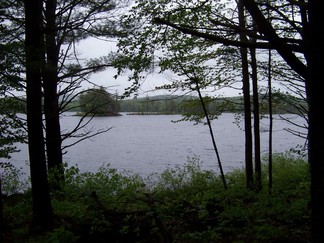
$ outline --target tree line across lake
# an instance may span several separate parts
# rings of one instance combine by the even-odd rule
[[[189,95],[168,95],[148,96],[140,98],[126,99],[118,99],[118,96],[110,94],[102,88],[98,89],[90,89],[81,95],[68,106],[68,110],[77,112],[80,114],[85,114],[103,116],[116,115],[120,112],[124,112],[132,114],[181,114],[183,115],[203,113],[202,106],[202,102],[198,97]],[[239,96],[231,97],[209,97],[207,96],[202,99],[208,110],[209,114],[217,115],[223,112],[242,112],[244,109],[243,97]],[[277,93],[273,94],[273,113],[279,114],[288,113],[300,113],[300,107],[307,107],[307,103],[299,98],[291,95],[277,92]],[[267,94],[261,94],[259,103],[261,112],[268,113],[268,109]]]
[[[118,115],[119,112],[125,112],[131,114],[180,114],[184,115],[202,113],[202,104],[198,97],[189,95],[168,95],[148,96],[139,98],[127,99],[118,99],[117,95],[110,94],[101,88],[99,89],[90,89],[88,90],[66,106],[66,111],[76,112],[80,115],[94,115],[103,116]],[[239,96],[227,97],[211,97],[205,96],[203,102],[207,105],[209,114],[217,115],[223,112],[242,112],[244,109],[243,97]],[[273,96],[273,113],[280,114],[288,113],[299,114],[301,111],[300,107],[307,107],[307,103],[299,98],[291,95],[277,92]],[[10,99],[11,108],[20,113],[25,113],[26,109],[25,100]],[[268,109],[267,94],[260,95],[259,109],[264,113],[268,113]],[[4,99],[0,99],[1,104],[8,103],[9,98]]]

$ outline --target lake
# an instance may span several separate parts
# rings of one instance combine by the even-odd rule
[[[113,168],[120,170],[129,170],[143,176],[147,176],[154,172],[161,172],[169,167],[182,166],[187,162],[188,158],[197,157],[202,161],[202,168],[215,171],[219,171],[217,160],[213,149],[208,127],[202,124],[194,125],[190,122],[181,122],[177,123],[171,122],[181,119],[180,115],[124,115],[116,117],[95,117],[87,128],[94,131],[102,128],[111,127],[108,132],[86,140],[69,148],[64,156],[64,161],[68,162],[69,166],[77,165],[81,172],[89,171],[94,173],[101,165],[108,164]],[[233,113],[225,113],[212,123],[220,157],[225,172],[235,168],[242,168],[244,164],[244,142],[243,121],[239,122],[240,127],[234,124],[235,118]],[[278,120],[279,116],[275,116],[273,138],[273,152],[284,152],[299,145],[303,145],[305,140],[286,131],[290,128],[297,129],[284,121]],[[14,165],[25,168],[23,170],[28,173],[26,162],[28,160],[27,145],[19,145],[21,152],[13,155],[11,161]],[[62,131],[72,129],[79,120],[73,113],[65,113],[61,120]],[[261,129],[262,153],[266,155],[268,148],[268,119],[261,119]],[[305,120],[295,115],[282,115],[299,124],[303,124]]]

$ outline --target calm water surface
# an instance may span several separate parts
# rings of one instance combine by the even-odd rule
[[[202,162],[203,169],[218,171],[217,161],[212,145],[208,127],[201,124],[195,125],[189,122],[172,123],[182,117],[178,115],[148,115],[144,116],[124,114],[118,117],[95,117],[88,128],[94,131],[102,128],[113,127],[110,131],[87,140],[67,149],[64,159],[70,166],[77,165],[82,172],[88,171],[95,172],[101,165],[108,164],[113,168],[120,170],[128,170],[146,176],[154,172],[161,172],[167,168],[184,165],[190,157],[198,157]],[[225,171],[243,167],[244,155],[244,132],[235,124],[234,113],[225,113],[212,123],[221,160]],[[304,140],[293,135],[284,130],[293,127],[284,121],[274,120],[273,147],[274,152],[284,152],[299,145],[304,144]],[[71,129],[77,124],[79,117],[72,116],[75,113],[67,113],[61,119],[62,130]],[[13,155],[12,162],[18,166],[24,166],[28,157],[26,145],[20,146],[21,152]],[[268,121],[265,119],[261,121],[261,129],[265,131],[261,133],[262,149],[263,154],[267,152],[268,135],[267,128]],[[301,125],[304,121],[300,118],[293,115],[285,115]],[[243,128],[243,120],[239,125]]]

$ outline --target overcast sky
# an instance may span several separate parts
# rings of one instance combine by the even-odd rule
[[[113,51],[117,51],[116,42],[110,41],[105,41],[92,38],[89,38],[78,43],[77,47],[79,53],[81,57],[88,58],[94,58],[106,55]],[[128,74],[121,76],[117,79],[112,78],[116,75],[116,69],[110,68],[105,71],[91,76],[90,81],[98,85],[102,86],[107,87],[109,92],[114,93],[117,91],[120,94],[124,93],[125,88],[129,87],[132,83],[128,79]],[[155,74],[149,74],[139,90],[138,95],[141,97],[148,95],[150,96],[164,94],[172,94],[172,92],[162,90],[153,92],[156,86],[160,86],[164,84],[170,83],[172,79],[176,78],[176,76],[170,72],[167,72],[163,74],[153,73]],[[231,96],[239,94],[239,91],[230,89],[222,90],[214,94],[215,95]],[[84,89],[94,87],[90,84],[85,84],[83,87]],[[209,94],[210,97],[213,94]]]

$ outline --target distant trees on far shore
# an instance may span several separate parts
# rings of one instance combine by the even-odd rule
[[[192,96],[162,95],[160,96],[146,97],[142,98],[119,100],[119,112],[138,113],[150,113],[173,114],[184,114],[182,115],[197,113],[203,113],[201,103],[198,97]],[[234,97],[219,97],[215,98],[211,97],[204,97],[205,101],[207,105],[209,114],[217,115],[223,112],[237,112],[239,113],[243,111],[243,98],[239,95]],[[293,96],[279,93],[276,93],[273,98],[273,112],[277,114],[290,113],[300,113],[299,106],[306,106],[306,102]],[[260,111],[266,113],[268,112],[268,108],[267,97],[260,95]]]
[[[165,114],[181,114],[185,115],[191,113],[197,113],[202,112],[201,104],[198,98],[199,97],[187,95],[183,96],[177,95],[163,95],[132,99],[126,99],[118,100],[115,94],[111,94],[102,88],[96,88],[87,90],[79,96],[79,98],[71,102],[67,110],[84,114],[102,116],[109,115],[116,115],[120,112],[143,114],[152,114],[156,113]],[[240,96],[235,96],[233,97],[219,97],[215,98],[209,97],[205,97],[205,103],[208,104],[209,114],[219,114],[223,112],[239,112],[243,111],[243,98]],[[308,103],[294,96],[280,93],[275,93],[273,96],[273,112],[276,114],[282,114],[287,113],[300,114],[301,107],[306,107]],[[266,95],[260,95],[260,111],[264,113],[268,113],[268,104]],[[15,111],[18,113],[25,113],[25,103],[24,99],[20,99],[19,106],[16,106]],[[8,99],[10,98],[3,98],[2,100]]]

